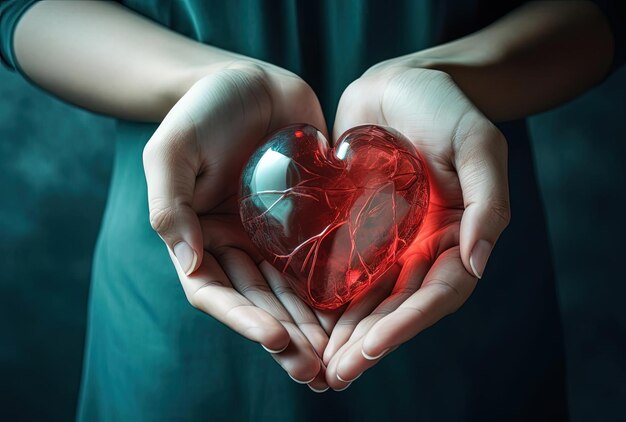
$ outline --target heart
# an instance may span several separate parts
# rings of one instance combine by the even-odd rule
[[[270,135],[262,146],[251,156],[242,173],[239,203],[242,223],[253,243],[267,261],[284,274],[294,291],[309,304],[318,309],[335,309],[348,302],[373,283],[394,264],[416,237],[426,214],[429,202],[429,184],[425,162],[410,141],[396,131],[376,125],[358,126],[346,131],[332,149],[322,133],[310,125],[300,124],[286,127]]]

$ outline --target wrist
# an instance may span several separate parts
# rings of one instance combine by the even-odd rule
[[[202,79],[221,72],[235,71],[248,73],[255,78],[261,78],[268,82],[282,76],[289,75],[296,76],[287,71],[270,64],[254,59],[231,53],[225,52],[224,56],[218,61],[207,63],[182,64],[175,69],[168,79],[170,83],[164,85],[161,101],[163,105],[164,115],[197,83]]]
[[[503,54],[493,48],[493,50],[470,47],[474,45],[470,36],[460,40],[384,61],[373,66],[364,73],[364,76],[382,71],[387,71],[400,68],[405,69],[419,69],[441,71],[446,73],[453,77],[457,74],[470,71],[480,71],[497,65],[502,59]]]
[[[413,78],[418,78],[424,83],[435,80],[445,79],[452,82],[481,112],[491,119],[499,120],[498,105],[494,105],[492,83],[493,75],[497,73],[502,55],[498,52],[483,52],[482,50],[469,48],[465,50],[459,48],[456,43],[449,44],[391,59],[373,66],[364,73],[363,78],[373,78],[383,84],[402,73],[410,72]],[[466,39],[463,45],[467,45]]]
[[[240,56],[234,55],[225,60],[204,65],[182,67],[171,80],[173,81],[163,92],[163,118],[185,96],[205,95],[208,89],[213,90],[221,83],[233,84],[244,87],[257,87],[257,100],[261,101],[273,110],[288,110],[293,113],[300,105],[317,103],[317,98],[311,88],[299,77],[291,72],[271,64]],[[294,97],[298,99],[297,104],[293,104]],[[218,80],[218,85],[214,84]]]

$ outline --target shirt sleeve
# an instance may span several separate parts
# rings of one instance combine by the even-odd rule
[[[11,70],[19,70],[13,48],[13,37],[17,24],[22,16],[37,0],[0,0],[0,63]]]
[[[615,71],[626,62],[626,8],[623,7],[622,0],[594,0],[594,2],[603,13],[609,24],[614,40],[614,53],[611,71]]]

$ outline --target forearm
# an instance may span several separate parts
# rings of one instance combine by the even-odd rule
[[[613,39],[608,24],[600,10],[590,2],[559,1],[551,2],[531,2],[482,30],[456,41],[400,58],[408,61],[414,66],[441,70],[450,74],[455,81],[480,110],[492,120],[497,121],[509,120],[522,117],[548,109],[576,96],[601,81],[608,71],[613,53]]]
[[[117,4],[108,2],[47,1],[36,4],[22,17],[16,29],[14,41],[15,52],[20,68],[30,79],[43,88],[68,102],[93,111],[129,120],[148,121],[160,121],[181,96],[200,78],[235,61],[251,59],[193,41],[153,22]]]

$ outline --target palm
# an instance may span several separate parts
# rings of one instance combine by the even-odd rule
[[[427,158],[431,188],[429,208],[422,227],[416,238],[399,261],[401,265],[409,259],[423,259],[432,262],[443,252],[459,244],[459,233],[461,220],[463,212],[463,198],[457,173],[453,167],[440,156],[435,156],[429,153],[427,145],[420,146],[418,142],[418,147]]]

